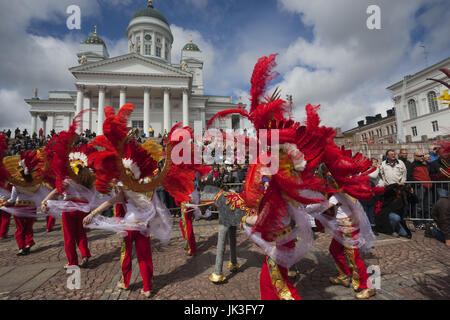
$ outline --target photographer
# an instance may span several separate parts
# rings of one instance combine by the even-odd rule
[[[410,203],[417,203],[417,198],[414,193],[412,188],[406,187],[404,183],[399,183],[387,186],[382,199],[382,206],[380,212],[375,216],[376,229],[379,233],[392,234],[396,236],[404,237],[411,239],[412,236],[410,231],[406,225],[404,218],[405,207]]]

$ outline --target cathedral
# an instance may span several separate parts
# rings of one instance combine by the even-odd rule
[[[60,91],[50,91],[48,99],[39,99],[36,88],[33,98],[24,100],[31,106],[30,113],[32,117],[32,133],[42,128],[47,135],[53,130],[57,132],[68,129],[75,115],[86,109],[90,109],[83,114],[82,129],[101,134],[104,118],[104,106],[112,106],[117,110],[126,103],[133,103],[136,109],[131,116],[129,126],[142,129],[147,135],[150,128],[154,130],[156,136],[170,131],[173,125],[180,122],[197,130],[204,129],[209,119],[219,111],[237,107],[232,97],[205,95],[203,81],[203,62],[201,50],[192,40],[183,47],[180,61],[172,62],[171,53],[174,39],[168,21],[161,12],[154,8],[151,0],[148,6],[136,12],[132,17],[126,30],[128,42],[128,54],[110,58],[107,47],[95,27],[95,32],[80,44],[78,55],[78,65],[68,69],[75,79],[76,90]],[[218,128],[240,129],[244,127],[244,121],[237,116],[217,120],[214,126]]]

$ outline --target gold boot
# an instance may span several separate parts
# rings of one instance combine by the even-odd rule
[[[209,277],[209,280],[214,283],[223,283],[226,279],[227,278],[223,275],[217,275],[217,274],[213,272]]]
[[[338,277],[330,277],[329,279],[332,284],[337,285],[341,285],[347,287],[351,286],[350,285],[351,280],[350,276],[346,277],[336,276]]]
[[[358,299],[368,299],[376,294],[376,289],[372,288],[373,289],[364,289],[360,292],[356,293],[355,297]]]
[[[295,278],[300,272],[297,270],[289,270],[288,273],[288,277],[293,278]]]
[[[231,272],[235,272],[239,271],[240,267],[241,267],[240,264],[236,263],[238,264],[232,264],[230,261],[227,266],[228,270]]]

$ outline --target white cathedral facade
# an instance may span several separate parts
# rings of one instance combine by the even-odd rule
[[[37,132],[41,127],[47,135],[53,129],[57,132],[68,129],[75,115],[86,109],[91,110],[83,113],[82,130],[88,129],[98,135],[102,133],[105,106],[112,106],[117,110],[126,103],[133,103],[136,108],[130,118],[129,126],[142,129],[147,135],[150,127],[154,130],[155,136],[169,132],[173,125],[180,122],[197,130],[204,129],[208,121],[216,112],[237,107],[232,97],[204,95],[202,51],[191,41],[183,47],[180,64],[173,64],[171,60],[173,37],[169,24],[164,16],[154,8],[150,0],[148,7],[140,10],[134,14],[126,31],[130,53],[116,57],[110,57],[105,43],[98,35],[97,30],[80,45],[80,52],[77,54],[79,65],[69,69],[75,79],[76,91],[50,91],[48,99],[39,99],[36,90],[33,98],[24,100],[31,106],[32,132]],[[215,122],[215,128],[239,129],[244,127],[244,121],[237,116],[231,116]]]

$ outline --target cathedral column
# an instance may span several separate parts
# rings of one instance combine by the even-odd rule
[[[189,114],[188,89],[183,89],[182,96],[182,103],[183,121],[183,126],[189,126]]]
[[[97,130],[96,135],[102,135],[103,133],[104,110],[105,99],[105,95],[106,87],[102,86],[100,86],[99,89],[98,108],[98,117]]]
[[[77,85],[77,92],[76,109],[76,114],[77,114],[82,111],[83,107],[83,105],[84,87],[79,85]]]
[[[46,125],[47,119],[47,115],[45,114],[39,116],[40,118],[43,131],[44,138],[45,137],[47,136]]]
[[[52,129],[53,131],[55,124],[54,126],[55,120],[55,114],[53,113],[49,113],[48,116],[48,120],[50,120],[49,123],[49,135],[51,132]]]
[[[31,113],[32,119],[31,132],[31,136],[33,133],[37,133],[37,114],[35,113]]]
[[[143,128],[145,136],[147,137],[149,136],[149,132],[148,132],[150,125],[150,88],[146,87],[144,89],[144,103],[143,107],[144,123]]]
[[[126,91],[127,87],[125,86],[121,86],[120,89],[120,95],[119,110],[125,103],[126,105]]]
[[[144,32],[142,29],[140,37],[141,44],[140,42],[140,55],[144,55],[145,51],[144,44]]]
[[[81,132],[85,131],[87,129],[91,130],[91,126],[92,112],[91,110],[84,112],[83,116]],[[87,110],[91,108],[91,98],[90,94],[86,94],[84,98],[84,110]]]
[[[163,130],[163,134],[164,134],[164,130],[167,130],[167,133],[169,133],[171,128],[171,116],[170,111],[171,113],[170,106],[170,99],[169,95],[170,93],[170,89],[168,88],[164,88],[164,100],[163,104],[164,116],[163,124],[164,124]]]

